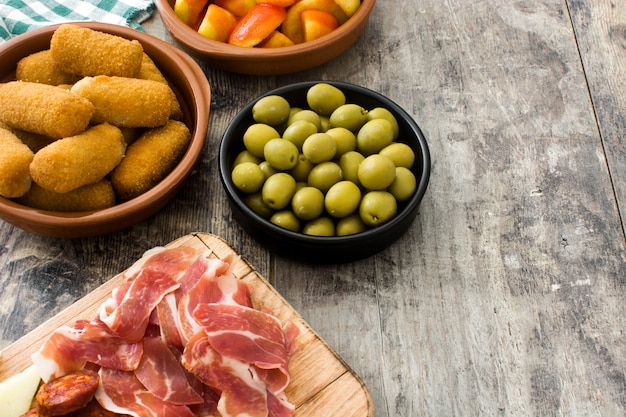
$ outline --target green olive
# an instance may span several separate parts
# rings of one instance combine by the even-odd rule
[[[355,151],[357,144],[356,137],[354,133],[347,129],[342,127],[337,127],[329,129],[325,133],[333,138],[336,144],[337,149],[334,157],[337,158],[349,151]]]
[[[264,174],[266,179],[270,177],[272,175],[278,172],[274,167],[272,167],[268,161],[262,161],[262,162],[258,164]]]
[[[283,171],[291,169],[298,163],[299,152],[297,147],[290,141],[280,138],[276,138],[268,141],[264,148],[264,155],[265,159],[274,169]]]
[[[325,196],[324,201],[325,209],[332,217],[339,218],[345,217],[354,212],[358,208],[361,198],[361,192],[358,186],[353,182],[344,180],[336,183],[329,188]]]
[[[336,226],[336,236],[344,236],[351,235],[363,232],[368,228],[363,221],[358,213],[354,213],[338,220]]]
[[[298,232],[300,228],[300,222],[293,212],[289,210],[282,210],[273,214],[270,218],[270,222],[276,225],[289,230],[296,232]]]
[[[296,191],[292,199],[292,210],[297,217],[304,220],[311,220],[320,216],[324,209],[324,195],[319,189],[310,186],[306,186]]]
[[[269,219],[275,211],[266,205],[262,197],[262,193],[259,191],[252,194],[245,195],[244,201],[248,207],[254,211],[258,215],[263,218]]]
[[[253,119],[259,123],[264,123],[276,127],[286,122],[289,116],[291,107],[288,101],[284,97],[277,95],[270,95],[260,99],[253,105],[252,109]]]
[[[298,107],[291,107],[288,120],[296,113],[304,109]],[[289,123],[288,121],[287,123]]]
[[[295,167],[288,171],[290,175],[292,175],[296,181],[300,181],[307,182],[308,176],[314,165],[310,160],[308,160],[304,154],[299,154],[298,161]]]
[[[237,165],[232,169],[231,176],[232,181],[236,188],[245,193],[254,193],[260,189],[265,181],[265,175],[259,166],[252,162],[244,162]]]
[[[395,216],[397,209],[397,203],[393,195],[386,191],[370,191],[363,196],[359,207],[359,214],[364,223],[369,226],[378,226],[385,223]]]
[[[236,157],[233,163],[233,167],[243,162],[252,162],[256,164],[257,164],[261,163],[262,159],[256,156],[255,156],[247,150],[244,150],[239,153]]]
[[[281,137],[277,130],[271,126],[263,123],[255,123],[248,127],[243,136],[244,147],[253,155],[260,158],[264,158],[264,147],[269,140]]]
[[[402,143],[398,142],[394,142],[382,149],[379,153],[391,159],[396,167],[400,167],[411,168],[415,160],[415,154],[409,145]]]
[[[378,152],[393,142],[393,129],[391,123],[385,119],[375,119],[365,123],[357,133],[357,147],[362,154],[366,155],[370,155]]]
[[[279,172],[269,177],[264,183],[262,187],[262,194],[264,202],[271,208],[275,210],[280,210],[288,206],[294,193],[295,193],[296,183],[295,179],[288,174],[283,172]]]
[[[283,133],[282,138],[287,140],[293,143],[301,151],[304,141],[311,135],[318,132],[317,128],[314,124],[309,121],[305,120],[297,120],[292,123],[288,125]]]
[[[402,167],[397,167],[394,182],[389,186],[388,190],[395,198],[399,202],[403,202],[407,200],[415,193],[416,187],[416,180],[415,176],[408,168]]]
[[[334,139],[326,133],[315,133],[306,139],[302,147],[302,152],[312,163],[317,164],[332,160],[337,152],[337,145]]]
[[[365,158],[362,154],[356,151],[350,151],[343,154],[340,158],[339,163],[342,170],[344,179],[352,182],[360,186],[360,182],[358,178],[358,168],[361,163]]]
[[[368,121],[376,119],[384,119],[388,120],[391,124],[393,129],[393,140],[396,140],[399,135],[399,126],[397,120],[393,114],[387,108],[381,107],[376,107],[376,108],[369,110],[367,117]]]
[[[353,132],[357,132],[365,123],[367,120],[367,110],[360,105],[349,103],[350,104],[345,104],[337,108],[330,116],[331,127],[343,127]]]
[[[338,164],[334,162],[325,162],[315,165],[309,174],[307,181],[309,185],[317,188],[325,194],[331,186],[340,181],[343,180],[342,170]]]
[[[326,217],[319,217],[306,223],[303,228],[302,232],[305,234],[315,236],[322,236],[329,237],[335,235],[335,229],[334,222],[330,218]]]
[[[317,113],[323,116],[330,116],[335,109],[345,104],[346,100],[345,95],[340,89],[327,83],[317,83],[308,89],[306,97],[308,106]]]
[[[315,125],[318,132],[321,131],[321,122],[320,117],[317,113],[312,110],[308,109],[303,109],[291,115],[288,120],[287,125],[290,125],[299,120],[305,120],[310,122]]]
[[[389,186],[393,181],[395,177],[395,166],[389,158],[379,154],[372,154],[374,155],[367,156],[360,164],[358,168],[358,176],[360,184],[365,188],[369,190],[383,190]]]
[[[331,125],[329,117],[325,116],[320,116],[320,121],[321,125],[320,132],[324,132],[328,131],[331,127]]]
[[[302,188],[307,187],[308,185],[306,181],[297,181],[296,183],[296,187],[295,192],[296,192]]]

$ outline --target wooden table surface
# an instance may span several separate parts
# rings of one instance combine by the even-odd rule
[[[223,237],[258,269],[364,381],[374,401],[376,416],[619,416],[626,415],[626,272],[624,219],[626,215],[626,2],[619,0],[427,0],[402,2],[379,0],[363,35],[352,48],[331,62],[301,73],[263,77],[235,75],[203,66],[212,88],[212,106],[207,146],[199,167],[176,199],[157,215],[127,230],[104,237],[70,240],[41,237],[0,222],[0,349],[7,346],[132,264],[144,251],[198,230]],[[243,105],[261,93],[286,84],[309,80],[338,80],[362,85],[387,95],[413,115],[427,137],[433,160],[431,182],[414,225],[393,246],[369,259],[341,265],[307,265],[270,253],[249,237],[233,219],[217,175],[217,145],[228,122]],[[157,37],[173,42],[156,13],[143,27]]]

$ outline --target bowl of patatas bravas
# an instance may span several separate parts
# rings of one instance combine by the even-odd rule
[[[170,202],[186,181],[201,154],[207,135],[210,103],[210,87],[205,75],[195,61],[178,49],[145,33],[121,26],[94,22],[76,22],[37,29],[19,36],[0,46],[0,57],[4,72],[0,74],[0,141],[4,151],[0,157],[0,218],[27,231],[54,237],[79,237],[103,235],[126,228],[153,215]]]

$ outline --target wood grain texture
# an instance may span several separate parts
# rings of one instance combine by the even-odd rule
[[[533,0],[411,0],[403,2],[378,1],[366,30],[353,47],[331,62],[301,73],[275,77],[237,76],[203,65],[213,92],[208,142],[200,165],[177,199],[156,216],[128,230],[101,238],[73,241],[52,240],[27,234],[3,224],[0,230],[0,346],[6,346],[122,270],[147,249],[195,231],[211,232],[224,238],[259,270],[360,377],[372,396],[376,416],[626,416],[626,314],[626,254],[622,215],[624,204],[624,69],[623,1]],[[304,265],[274,254],[257,244],[234,222],[217,176],[217,151],[222,132],[239,109],[260,93],[293,82],[325,79],[350,82],[384,93],[412,114],[428,139],[433,161],[432,179],[415,223],[391,248],[363,261],[339,265]],[[172,42],[156,14],[144,27],[152,34]]]
[[[622,1],[608,0],[595,1],[567,0],[590,93],[597,119],[598,126],[615,190],[622,221],[626,218],[626,111],[626,40],[626,3]]]
[[[303,319],[249,263],[243,259],[222,239],[214,235],[204,233],[182,236],[165,247],[193,247],[201,254],[209,250],[212,256],[230,263],[233,274],[249,286],[255,308],[271,312],[284,323],[291,322],[298,326],[299,332],[293,342],[296,349],[289,362],[289,368],[291,380],[285,392],[288,398],[296,407],[295,417],[309,417],[336,414],[348,417],[373,416],[373,404],[369,393],[363,383],[324,341],[309,326]],[[111,296],[111,292],[123,282],[124,276],[120,273],[92,292],[0,352],[0,383],[33,364],[29,357],[39,349],[56,328],[67,325],[72,326],[76,320],[87,319],[96,315],[99,306]]]

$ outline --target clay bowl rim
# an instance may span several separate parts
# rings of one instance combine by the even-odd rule
[[[219,150],[219,172],[223,187],[229,200],[246,219],[246,225],[241,224],[243,228],[254,227],[257,234],[261,228],[267,239],[280,236],[283,241],[289,241],[304,248],[316,248],[324,252],[325,245],[329,251],[341,248],[348,248],[386,238],[385,248],[396,241],[405,231],[401,228],[412,223],[429,185],[431,172],[431,156],[427,141],[421,129],[411,115],[394,101],[380,93],[365,87],[350,83],[338,81],[301,81],[274,89],[258,96],[244,106],[232,119],[222,137]],[[241,194],[234,186],[229,176],[235,156],[227,151],[238,148],[235,136],[241,128],[240,124],[251,119],[251,107],[262,97],[273,94],[280,95],[300,90],[304,93],[308,87],[320,82],[325,82],[334,85],[347,92],[345,96],[362,95],[387,107],[408,126],[410,139],[399,141],[415,145],[421,154],[416,154],[416,162],[412,171],[420,173],[415,194],[407,201],[399,204],[399,209],[395,217],[383,225],[369,229],[361,233],[345,236],[334,236],[330,237],[312,236],[282,228],[261,217],[246,205]],[[345,260],[353,260],[369,256],[376,252],[368,253],[361,255],[348,256]],[[337,259],[330,262],[344,261],[341,255],[337,255]],[[293,256],[308,260],[306,256]],[[281,247],[281,242],[276,243]]]
[[[178,82],[186,82],[188,88],[196,93],[192,102],[186,104],[193,115],[189,123],[192,127],[192,138],[189,146],[181,160],[167,176],[151,189],[131,200],[117,204],[108,208],[98,210],[74,212],[61,212],[45,210],[29,207],[0,196],[0,212],[4,220],[12,224],[19,223],[26,226],[16,226],[23,229],[51,236],[68,236],[72,237],[89,236],[89,231],[73,233],[67,231],[63,233],[51,232],[54,229],[96,226],[102,223],[114,225],[115,220],[130,216],[137,216],[137,221],[132,221],[133,224],[151,216],[170,200],[173,195],[190,174],[201,155],[205,145],[208,129],[210,110],[210,86],[201,69],[195,61],[183,52],[166,42],[144,32],[120,25],[88,21],[66,22],[109,33],[129,39],[137,39],[147,49],[161,51],[162,55],[168,57],[182,72],[194,76]],[[0,57],[12,49],[19,48],[26,42],[36,42],[43,37],[49,39],[60,24],[53,24],[24,33],[0,45]],[[0,76],[5,77],[12,73],[10,69]],[[207,121],[197,116],[205,114]],[[112,225],[112,231],[121,229]],[[151,204],[156,205],[155,210],[151,209]]]
[[[156,5],[167,28],[173,37],[179,42],[196,53],[222,59],[255,60],[264,60],[269,58],[294,57],[311,53],[311,51],[323,49],[340,39],[347,37],[364,22],[368,20],[377,0],[362,0],[359,9],[344,23],[330,33],[318,39],[290,46],[275,48],[248,48],[235,46],[203,37],[177,17],[169,0],[155,0]]]

